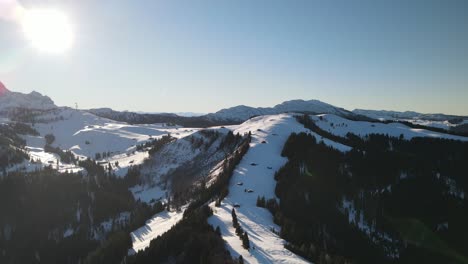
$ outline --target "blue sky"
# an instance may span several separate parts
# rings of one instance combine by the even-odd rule
[[[210,112],[236,105],[271,106],[289,99],[317,99],[349,109],[357,108],[438,112],[468,115],[468,2],[461,0],[366,1],[300,0],[285,1],[267,0],[134,1],[120,0],[52,0],[46,1],[19,1],[26,7],[50,7],[57,8],[68,14],[73,23],[75,38],[72,50],[60,55],[43,54],[31,48],[17,24],[0,20],[0,78],[11,90],[25,92],[35,90],[48,95],[59,105],[73,106],[76,101],[80,108],[109,107],[120,110],[181,112]]]

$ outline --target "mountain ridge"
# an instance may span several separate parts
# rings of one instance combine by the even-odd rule
[[[277,114],[291,112],[304,112],[318,114],[325,113],[334,114],[342,116],[356,116],[352,112],[315,99],[309,100],[295,99],[291,100],[285,101],[272,107],[252,107],[244,105],[240,105],[228,108],[222,109],[214,113],[208,114],[205,116],[211,120],[219,120],[239,122],[245,121],[255,116]]]
[[[96,108],[85,110],[95,115],[123,122],[147,124],[154,123],[174,123],[186,126],[194,126],[205,127],[217,125],[223,125],[238,124],[256,116],[296,112],[297,113],[320,114],[333,114],[347,118],[370,121],[375,120],[387,121],[396,120],[419,120],[445,122],[449,122],[454,125],[468,123],[468,116],[462,116],[439,113],[433,114],[420,113],[415,111],[404,111],[355,109],[351,111],[346,109],[329,104],[316,99],[307,100],[299,99],[294,99],[282,102],[271,107],[255,107],[244,105],[239,105],[222,109],[217,112],[199,115],[160,112],[156,113],[146,113],[135,111],[117,111],[110,108]],[[0,81],[0,112],[8,112],[13,109],[22,108],[34,110],[48,110],[58,108],[51,98],[38,92],[34,91],[28,94],[11,91]]]
[[[440,113],[422,113],[414,111],[405,111],[383,110],[377,110],[359,109],[355,109],[351,112],[361,115],[376,119],[392,120],[399,119],[419,119],[426,120],[443,121],[453,119],[468,119],[468,116],[456,115]]]
[[[23,93],[10,91],[1,81],[0,83],[0,111],[8,111],[17,108],[23,108],[35,110],[47,110],[57,108],[57,107],[51,98],[38,92],[34,91],[27,94]]]

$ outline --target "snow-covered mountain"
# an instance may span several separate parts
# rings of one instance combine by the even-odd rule
[[[138,111],[135,113],[142,114],[174,114],[181,117],[196,117],[206,115],[206,113],[188,112],[152,112]]]
[[[17,92],[13,92],[7,89],[4,84],[0,82],[0,111],[5,111],[16,108],[24,108],[36,110],[46,110],[53,109],[57,107],[51,99],[47,96],[41,94],[35,91],[28,94],[25,94]]]
[[[216,207],[214,202],[209,203],[215,213],[208,221],[214,228],[218,227],[231,255],[235,257],[242,255],[246,263],[307,263],[304,259],[294,254],[283,246],[286,242],[273,230],[281,230],[279,226],[273,222],[272,216],[268,210],[256,206],[257,197],[262,196],[274,199],[276,182],[274,175],[287,161],[286,157],[281,156],[281,152],[288,137],[293,133],[305,132],[314,136],[318,141],[343,153],[350,151],[352,148],[319,135],[297,122],[293,114],[276,114],[259,116],[237,125],[210,128],[211,131],[217,131],[221,134],[226,134],[226,129],[230,130],[235,134],[244,134],[252,131],[252,139],[249,150],[235,170],[229,185],[229,194],[221,203],[220,207]],[[395,123],[386,124],[361,121],[353,121],[333,114],[311,115],[318,127],[334,135],[343,137],[350,132],[363,138],[371,134],[386,134],[396,137],[403,135],[406,140],[416,137],[441,138],[468,141],[466,137],[455,136],[421,129],[414,129],[403,124]],[[147,172],[157,178],[168,172],[168,168],[175,169],[190,161],[201,152],[192,148],[190,138],[200,133],[196,133],[180,139],[166,146],[153,157],[154,162],[145,164],[142,171]],[[131,233],[133,245],[130,251],[132,254],[148,247],[151,241],[161,235],[182,219],[183,211],[177,212],[162,212],[154,216],[143,226]],[[137,186],[131,190],[136,198],[145,201],[164,199],[167,190],[163,190],[157,186]],[[232,225],[231,210],[236,207],[237,216],[241,223],[242,227],[251,231],[250,243],[256,249],[249,252],[244,249]],[[253,193],[245,192],[251,189]],[[208,156],[212,155],[208,149]]]
[[[337,136],[344,137],[349,133],[364,137],[371,134],[375,134],[388,135],[394,137],[402,136],[406,139],[411,139],[417,137],[440,138],[464,141],[468,141],[468,138],[463,136],[454,135],[433,131],[427,129],[413,128],[401,123],[396,122],[385,124],[387,123],[379,123],[363,121],[354,121],[331,114],[319,115],[311,116],[311,118],[319,128],[332,134]]]
[[[370,118],[384,120],[393,120],[416,119],[437,121],[441,121],[461,119],[468,119],[468,116],[463,116],[449,115],[440,113],[432,114],[428,114],[411,111],[404,111],[404,112],[384,110],[372,110],[356,109],[352,111],[353,113],[369,117]]]
[[[358,115],[344,109],[316,100],[293,100],[286,101],[273,107],[253,107],[241,105],[220,110],[217,112],[203,115],[188,113],[190,114],[178,113],[144,113],[124,111],[116,111],[109,108],[100,108],[88,110],[89,112],[99,116],[119,121],[131,123],[175,123],[179,125],[194,127],[193,126],[205,127],[219,125],[239,124],[255,116],[270,115],[295,112],[300,113],[304,113],[319,114],[323,113],[334,114],[345,117],[357,117]]]
[[[95,115],[105,118],[112,119],[112,120],[134,124],[147,124],[162,123],[177,124],[182,126],[191,127],[207,127],[221,124],[209,120],[203,116],[184,116],[180,114],[170,113],[142,113],[126,111],[116,111],[109,108],[97,108],[86,110]]]
[[[370,110],[360,109],[356,109],[352,111],[357,114],[363,115],[374,119],[386,120],[401,119],[412,119],[420,117],[422,114],[417,112],[411,111],[400,112],[396,111],[380,110]]]
[[[273,107],[269,107],[265,108],[261,107],[256,108],[243,105],[233,107],[221,110],[215,113],[206,115],[206,118],[217,121],[222,121],[243,122],[254,116],[269,115],[293,112],[310,113],[319,114],[323,113],[334,114],[342,116],[355,116],[352,112],[346,110],[317,100],[293,100],[289,101],[286,101]]]
[[[354,109],[353,113],[373,119],[384,121],[388,121],[392,120],[397,121],[405,121],[416,125],[420,125],[424,126],[437,128],[462,132],[466,132],[466,124],[468,124],[468,116],[464,116],[448,115],[439,113],[435,114],[426,114],[412,111],[398,112],[400,111],[377,110],[372,110]]]
[[[275,175],[289,160],[281,153],[291,133],[307,133],[326,145],[344,154],[352,150],[354,146],[336,138],[345,139],[349,132],[363,139],[372,134],[381,134],[403,139],[422,138],[449,139],[467,142],[468,138],[414,127],[396,122],[392,123],[363,121],[358,115],[363,115],[373,119],[380,119],[384,116],[399,116],[391,120],[422,120],[421,114],[413,112],[401,113],[397,112],[356,110],[352,112],[315,100],[295,100],[285,102],[270,108],[256,108],[245,106],[238,106],[200,117],[181,117],[174,114],[143,114],[128,112],[118,112],[111,109],[96,109],[88,111],[56,107],[50,98],[33,93],[29,95],[9,92],[2,84],[0,90],[0,108],[13,103],[7,99],[23,103],[23,107],[51,106],[53,111],[39,111],[34,128],[38,135],[21,135],[25,142],[25,149],[32,159],[8,168],[7,172],[34,171],[52,164],[60,172],[78,172],[84,170],[79,164],[65,163],[57,153],[45,152],[46,135],[54,135],[54,140],[50,145],[59,150],[68,151],[81,161],[92,157],[118,177],[124,177],[132,167],[139,167],[138,184],[128,187],[134,199],[152,206],[157,200],[167,204],[177,190],[189,190],[199,184],[198,180],[206,179],[208,184],[217,178],[224,167],[223,161],[230,155],[236,152],[237,142],[226,148],[228,135],[250,135],[249,148],[235,167],[226,186],[228,192],[218,207],[213,200],[207,203],[213,211],[213,215],[208,218],[208,222],[214,229],[219,227],[219,233],[226,244],[226,250],[235,258],[243,256],[245,263],[307,263],[309,262],[284,246],[288,243],[281,235],[282,226],[274,222],[274,216],[267,209],[257,206],[257,198],[262,197],[269,199],[276,198],[275,189],[277,185]],[[170,211],[164,210],[154,215],[145,223],[130,233],[132,244],[129,253],[134,254],[148,248],[153,240],[158,239],[182,219],[188,204],[183,204],[180,208]],[[245,249],[233,226],[232,208],[235,208],[239,224],[249,235],[251,250]],[[175,138],[152,154],[145,148],[137,147],[169,134]],[[311,113],[310,118],[317,127],[328,134],[316,132],[297,121],[294,113]],[[190,128],[194,120],[199,122],[213,120],[220,123],[236,123],[233,125],[213,126],[208,129]],[[187,127],[181,127],[170,123],[182,122]],[[32,101],[24,106],[24,98]]]

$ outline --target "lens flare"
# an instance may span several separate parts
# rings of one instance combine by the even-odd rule
[[[0,0],[0,19],[6,20],[9,21],[14,21],[18,20],[18,19],[24,11],[24,8],[15,0]]]
[[[51,9],[32,9],[30,10],[25,10],[21,18],[21,26],[26,37],[30,42],[32,46],[43,52],[50,53],[63,53],[71,48],[73,41],[73,31],[68,17],[63,13],[57,10]]]

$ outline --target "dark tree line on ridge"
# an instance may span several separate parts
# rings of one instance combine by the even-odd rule
[[[290,243],[286,246],[293,251],[317,263],[344,263],[349,260],[358,263],[439,263],[449,261],[455,254],[446,252],[468,252],[468,225],[468,203],[463,195],[468,189],[468,180],[466,176],[466,164],[468,164],[468,143],[444,139],[416,138],[409,140],[381,135],[369,135],[363,139],[352,134],[339,138],[319,129],[311,120],[298,118],[307,127],[320,135],[353,147],[351,151],[342,153],[319,142],[312,136],[304,133],[291,135],[285,145],[282,154],[290,160],[275,176],[277,181],[276,194],[281,200],[277,205],[275,199],[267,200],[263,197],[258,198],[257,205],[268,208],[273,214],[276,223],[282,226],[280,235]],[[450,250],[429,250],[406,243],[411,234],[421,232],[428,229],[433,238]],[[408,219],[419,224],[409,230],[401,227],[399,219]],[[358,228],[358,223],[364,224],[368,231]],[[344,200],[353,207],[344,209]],[[416,244],[423,244],[420,240]]]
[[[233,260],[226,248],[219,227],[215,229],[207,223],[207,218],[213,214],[212,210],[206,205],[216,197],[216,205],[228,194],[229,181],[235,168],[249,148],[251,138],[250,133],[240,138],[230,133],[221,145],[234,144],[234,143],[239,145],[232,155],[229,156],[224,160],[222,172],[218,175],[215,181],[208,187],[204,185],[196,187],[191,193],[192,200],[184,213],[183,219],[171,229],[156,239],[151,242],[148,248],[127,259],[127,263],[153,263],[157,262],[194,263],[206,264],[215,263],[244,263],[241,255],[238,260]],[[249,247],[248,235],[244,232],[242,235],[242,240],[245,247]]]
[[[86,169],[86,174],[78,173],[60,173],[49,168],[34,172],[26,173],[10,173],[0,180],[0,247],[3,251],[0,255],[0,263],[119,263],[127,253],[131,245],[130,232],[143,225],[148,218],[165,208],[160,202],[150,205],[136,201],[128,189],[139,181],[139,172],[136,167],[129,170],[127,176],[120,178],[108,173],[102,166],[91,160],[79,161],[79,165]],[[110,230],[105,231],[100,227],[100,223],[114,219],[122,212],[128,212],[128,218],[118,222],[114,222]],[[65,236],[66,230],[72,230],[71,234]]]
[[[112,172],[91,159],[83,160],[67,159],[62,156],[68,154],[57,148],[52,147],[55,137],[50,133],[46,138],[46,150],[60,155],[63,162],[75,163],[86,170],[82,173],[59,173],[50,166],[36,172],[15,172],[6,174],[0,180],[0,247],[2,251],[0,255],[0,263],[119,263],[126,260],[127,253],[132,244],[129,233],[141,226],[153,215],[166,209],[167,205],[156,202],[151,205],[135,200],[128,188],[141,182],[138,166],[131,167],[125,177],[116,177]],[[212,185],[202,188],[195,192],[191,206],[187,210],[180,228],[190,230],[191,224],[198,233],[201,240],[185,247],[184,251],[203,247],[205,251],[200,259],[201,263],[218,263],[221,258],[226,263],[238,263],[231,259],[218,232],[214,231],[206,222],[206,213],[201,213],[204,204],[214,196],[221,197],[227,194],[227,185],[233,170],[247,150],[250,142],[250,136],[237,136],[229,132],[220,147],[227,150],[233,145],[237,145],[235,152],[224,160],[223,171]],[[0,139],[5,135],[5,142],[9,144],[13,143],[19,148],[24,147],[25,143],[18,133],[38,134],[35,130],[20,125],[1,127]],[[168,135],[142,146],[154,153],[160,150],[162,146],[174,140]],[[110,220],[112,224],[111,230],[105,230],[99,224]],[[128,212],[128,217],[115,221],[122,212]],[[194,233],[190,231],[183,237],[190,238]],[[19,162],[28,158],[26,154]],[[205,238],[210,241],[201,243]]]

